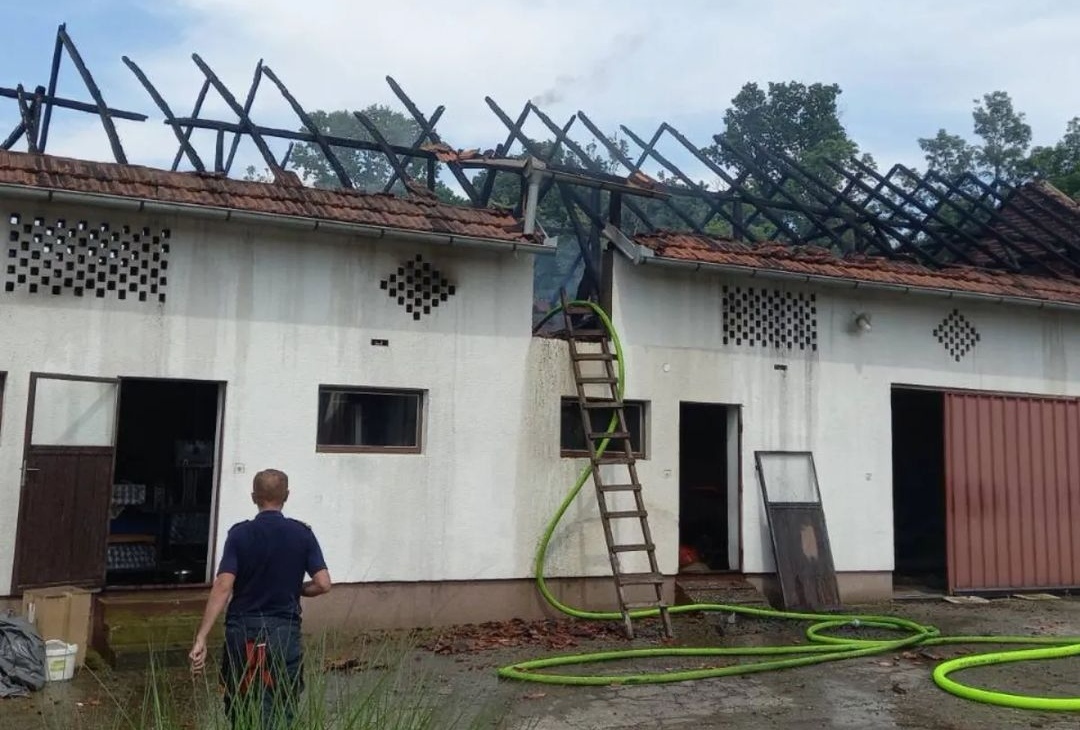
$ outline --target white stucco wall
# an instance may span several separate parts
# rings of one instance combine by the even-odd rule
[[[1080,395],[1080,314],[936,298],[825,287],[811,288],[779,282],[632,264],[619,257],[616,263],[614,318],[627,350],[627,397],[649,400],[651,456],[639,469],[653,503],[652,525],[665,539],[677,540],[678,476],[679,401],[701,401],[743,405],[742,468],[744,570],[751,573],[772,570],[772,552],[754,464],[754,450],[813,450],[836,567],[840,571],[887,571],[893,568],[890,389],[897,384],[1055,395]],[[818,352],[784,352],[722,344],[724,284],[817,293]],[[931,333],[955,307],[978,328],[982,340],[961,362],[954,361]],[[856,335],[848,327],[854,312],[868,312],[872,319],[872,331]],[[674,543],[667,543],[665,568],[673,570]]]
[[[380,242],[179,218],[155,218],[106,209],[83,210],[2,200],[3,212],[97,221],[172,229],[167,303],[0,292],[0,371],[7,371],[0,441],[0,595],[10,587],[30,372],[34,371],[88,376],[185,378],[226,381],[218,542],[232,522],[251,516],[250,479],[259,468],[278,467],[290,473],[292,493],[287,512],[310,523],[319,535],[336,581],[502,578],[527,575],[533,537],[528,531],[533,487],[522,475],[521,451],[533,448],[521,407],[535,397],[527,363],[531,352],[532,255],[416,245],[406,241]],[[423,455],[316,454],[317,389],[320,384],[420,388],[428,390]],[[457,285],[456,295],[418,323],[379,288],[379,281],[419,252]],[[389,339],[389,347],[372,347],[372,338]]]
[[[2,201],[12,212],[172,229],[167,304],[0,292],[0,371],[8,372],[0,429],[0,595],[10,586],[29,381],[31,371],[110,377],[159,377],[215,380],[226,382],[218,544],[231,523],[251,516],[250,479],[255,470],[272,466],[289,471],[294,491],[287,511],[316,528],[337,582],[462,580],[530,577],[536,541],[585,461],[559,457],[559,397],[574,394],[565,342],[531,338],[532,256],[354,239],[271,228]],[[819,352],[791,355],[722,345],[721,286],[732,278],[635,266],[619,259],[615,270],[615,320],[627,351],[628,398],[648,401],[648,458],[638,463],[663,572],[677,571],[679,401],[742,405],[743,569],[768,572],[773,564],[752,460],[755,449],[811,449],[815,453],[837,568],[843,571],[892,569],[890,385],[898,383],[1022,392],[1080,394],[1080,317],[919,297],[817,291]],[[427,389],[424,447],[422,455],[316,454],[317,387],[321,384]],[[554,539],[547,573],[552,576],[611,575],[591,484],[587,484]],[[378,287],[381,279],[419,252],[457,284],[457,295],[417,323]],[[983,340],[962,362],[953,362],[930,332],[956,306],[978,327]],[[846,329],[855,310],[872,314],[873,331],[855,336]],[[389,340],[389,347],[372,347],[374,338]]]

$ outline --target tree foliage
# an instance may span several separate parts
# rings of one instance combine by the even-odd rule
[[[1080,194],[1080,117],[1075,117],[1068,122],[1064,136],[1053,146],[1039,146],[1034,148],[1027,162],[1027,168],[1032,176],[1046,179],[1054,185],[1071,196]]]
[[[928,169],[940,172],[953,178],[975,170],[975,149],[961,136],[949,133],[942,127],[934,138],[920,138],[917,142],[923,151],[928,164]]]
[[[974,132],[984,143],[974,151],[975,162],[979,169],[996,178],[1016,180],[1021,176],[1026,155],[1032,139],[1032,129],[1025,121],[1025,114],[1015,111],[1010,95],[1003,91],[996,91],[983,96],[983,101],[973,110]]]
[[[859,146],[849,136],[840,119],[838,99],[842,91],[837,84],[808,84],[793,82],[769,82],[767,92],[754,83],[745,84],[733,99],[723,118],[724,127],[719,136],[729,145],[747,153],[760,165],[768,169],[774,167],[764,155],[752,151],[749,143],[753,142],[770,152],[788,156],[828,183],[835,184],[840,175],[829,166],[830,162],[846,166],[850,158],[859,156]],[[712,158],[725,165],[740,165],[738,156],[715,144],[705,149]],[[864,160],[872,165],[872,158],[864,155]]]
[[[1022,112],[1017,112],[1008,93],[1000,90],[985,94],[981,99],[974,99],[975,108],[972,113],[974,135],[979,139],[978,143],[972,144],[962,137],[940,129],[935,137],[918,139],[918,144],[923,151],[929,168],[954,177],[969,172],[990,179],[999,179],[1009,182],[1020,182],[1029,175],[1031,168],[1028,152],[1032,138],[1032,131]]]

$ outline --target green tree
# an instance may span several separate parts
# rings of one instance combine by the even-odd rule
[[[1032,137],[1031,127],[1025,121],[1025,114],[1015,111],[1010,95],[1003,91],[996,91],[983,96],[982,103],[973,110],[974,132],[983,142],[974,154],[976,164],[980,170],[995,178],[1015,180],[1022,176],[1024,163]]]
[[[769,82],[767,92],[754,83],[747,83],[732,100],[732,105],[724,114],[724,130],[719,136],[729,145],[750,154],[758,164],[768,169],[774,168],[764,155],[751,152],[748,142],[752,141],[772,153],[778,153],[793,159],[830,184],[837,183],[840,176],[828,163],[846,164],[849,159],[859,155],[858,145],[850,138],[840,119],[837,100],[842,92],[838,85],[817,83],[809,85],[793,82]],[[704,151],[721,164],[740,166],[739,157],[715,143]],[[872,164],[872,158],[866,155],[863,160]]]
[[[1054,145],[1034,147],[1027,161],[1026,167],[1030,176],[1046,179],[1056,187],[1073,197],[1080,192],[1080,116],[1069,120],[1064,137]]]
[[[1029,176],[1031,165],[1027,153],[1032,137],[1031,127],[1026,123],[1024,114],[1016,111],[1010,96],[1006,91],[993,91],[976,100],[972,114],[974,135],[980,140],[975,144],[971,144],[961,136],[948,133],[945,129],[940,129],[935,137],[918,139],[918,143],[923,151],[929,168],[954,176],[973,171],[983,178],[1000,179],[1010,182],[1018,182]]]
[[[951,177],[956,177],[975,170],[975,149],[961,136],[948,133],[945,129],[939,129],[937,136],[930,138],[920,138],[917,142],[923,151],[928,165],[928,169],[940,172]]]

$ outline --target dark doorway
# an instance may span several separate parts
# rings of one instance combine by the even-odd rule
[[[113,492],[111,501],[106,580],[109,585],[152,585],[205,582],[207,576],[219,405],[220,384],[189,381],[140,380],[121,380]]]
[[[893,500],[895,560],[894,584],[943,590],[946,586],[947,553],[946,548],[946,496],[945,473],[944,394],[929,390],[894,388],[892,392],[892,426]]]
[[[739,565],[738,475],[739,449],[738,407],[719,404],[697,403],[680,403],[679,487],[680,491],[679,560],[680,572],[705,572],[735,570]]]

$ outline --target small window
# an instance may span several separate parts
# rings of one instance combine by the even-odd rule
[[[578,402],[576,398],[563,398],[561,406],[561,457],[585,457],[589,455]],[[630,435],[631,447],[636,458],[645,458],[644,442],[645,428],[645,403],[640,401],[624,401],[625,418]],[[613,409],[596,409],[590,411],[593,433],[607,432],[613,414]],[[621,452],[623,447],[621,442],[611,441],[606,451],[611,452],[616,449]]]
[[[317,437],[317,452],[354,452],[421,453],[422,391],[321,386],[319,390],[319,417]]]

